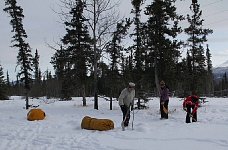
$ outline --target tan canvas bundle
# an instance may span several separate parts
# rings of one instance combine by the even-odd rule
[[[100,119],[92,118],[88,116],[85,116],[82,120],[81,124],[81,128],[83,129],[94,130],[104,131],[113,129],[114,128],[114,124],[112,120],[108,119]]]

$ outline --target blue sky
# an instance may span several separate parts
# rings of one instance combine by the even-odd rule
[[[23,21],[24,27],[28,36],[27,41],[30,45],[32,49],[32,53],[34,54],[37,48],[40,55],[40,68],[43,73],[46,69],[53,71],[52,65],[49,63],[55,51],[48,47],[47,43],[54,46],[65,33],[64,26],[60,23],[60,19],[57,13],[56,14],[53,10],[59,11],[59,7],[57,4],[60,0],[18,0],[18,4],[23,8],[25,17]],[[198,0],[198,2],[201,6],[203,12],[204,26],[206,28],[214,29],[214,33],[208,37],[208,41],[209,47],[211,51],[212,57],[212,62],[214,67],[219,65],[228,60],[228,14],[227,16],[228,8],[228,0]],[[0,55],[0,63],[3,67],[5,74],[8,69],[10,79],[15,79],[15,75],[19,68],[16,69],[16,59],[18,50],[10,47],[13,34],[11,31],[12,27],[9,24],[10,19],[7,13],[3,12],[4,4],[4,0],[0,0],[0,5]],[[191,0],[177,0],[177,6],[178,12],[185,15],[190,12],[189,7],[191,3]],[[122,0],[119,8],[120,10],[120,14],[128,17],[130,11],[132,7],[129,0]],[[145,1],[148,3],[152,2],[152,0]]]

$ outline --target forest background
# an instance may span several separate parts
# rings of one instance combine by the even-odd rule
[[[69,100],[74,96],[79,96],[83,97],[84,106],[86,103],[86,96],[94,96],[95,103],[94,108],[98,110],[98,96],[104,95],[110,97],[117,97],[122,89],[126,86],[129,81],[136,83],[136,93],[137,97],[142,97],[146,95],[158,96],[159,92],[159,81],[164,80],[167,84],[174,95],[182,97],[188,95],[194,90],[201,96],[226,96],[227,92],[227,78],[225,73],[221,80],[217,81],[213,78],[210,46],[207,42],[207,37],[213,33],[213,29],[205,28],[200,5],[200,1],[193,0],[189,7],[190,13],[184,14],[178,14],[175,5],[175,1],[167,0],[155,0],[151,2],[140,0],[132,0],[131,3],[132,10],[129,18],[121,17],[117,14],[118,3],[114,3],[110,0],[89,0],[85,1],[79,0],[61,0],[62,9],[56,13],[60,16],[65,29],[65,33],[54,46],[48,44],[55,52],[50,61],[54,69],[54,75],[48,70],[41,72],[39,65],[39,49],[36,49],[35,54],[32,54],[31,48],[27,40],[26,28],[24,28],[23,23],[24,16],[22,7],[18,5],[16,0],[5,0],[5,6],[4,11],[9,14],[9,19],[13,34],[11,46],[19,50],[17,58],[17,65],[20,69],[18,72],[16,81],[10,81],[8,71],[5,78],[3,68],[0,69],[1,97],[2,100],[11,95],[23,95],[35,97],[43,96],[54,97],[58,97],[64,100]],[[188,25],[185,27],[181,26],[184,21]],[[182,53],[184,48],[187,53]],[[187,40],[182,40],[184,36]]]

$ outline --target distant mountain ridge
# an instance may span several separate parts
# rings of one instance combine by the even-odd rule
[[[228,59],[227,61],[218,66],[214,67],[217,68],[224,67],[228,67]]]
[[[222,78],[222,77],[226,71],[227,75],[228,75],[228,59],[227,61],[218,66],[213,68],[212,71],[215,78],[216,79]]]

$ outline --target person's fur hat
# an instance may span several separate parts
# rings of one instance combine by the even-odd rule
[[[165,85],[165,83],[162,79],[160,82],[160,85]]]
[[[128,86],[131,87],[135,87],[135,84],[133,82],[129,82]]]

